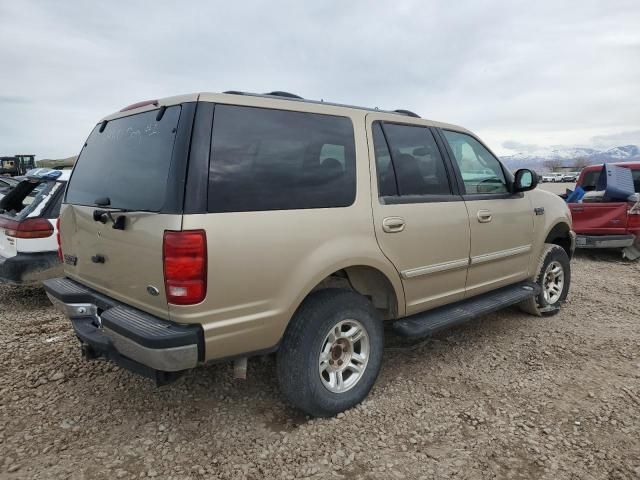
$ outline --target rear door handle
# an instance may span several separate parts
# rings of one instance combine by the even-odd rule
[[[395,233],[402,232],[405,227],[405,220],[401,217],[387,217],[383,219],[382,224],[383,230],[388,233]]]
[[[479,210],[477,213],[477,218],[480,223],[487,223],[491,222],[492,218],[492,213],[488,210]]]

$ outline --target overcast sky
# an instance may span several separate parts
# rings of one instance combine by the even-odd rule
[[[629,143],[640,144],[640,1],[436,1],[363,2],[359,1],[223,2],[148,2],[20,1],[0,0],[0,154],[35,153],[39,159],[75,155],[98,118],[136,101],[198,91],[241,90],[259,92],[284,89],[306,97],[389,109],[408,108],[424,117],[463,125],[479,134],[499,155],[549,145],[579,145],[605,147]]]

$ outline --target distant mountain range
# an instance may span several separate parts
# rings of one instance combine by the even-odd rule
[[[585,147],[564,147],[544,149],[539,149],[534,151],[517,153],[513,155],[503,156],[500,158],[510,169],[525,168],[532,168],[540,171],[549,170],[548,165],[554,162],[563,167],[572,167],[579,163],[586,164],[592,164],[631,161],[640,161],[640,147],[636,145],[626,145],[610,148],[605,150]]]

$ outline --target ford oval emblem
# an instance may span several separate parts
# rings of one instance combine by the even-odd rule
[[[154,296],[158,296],[159,294],[159,289],[151,285],[148,286],[147,287],[147,291],[150,295]]]

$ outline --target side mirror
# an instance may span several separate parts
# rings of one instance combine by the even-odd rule
[[[538,181],[538,175],[531,170],[527,169],[518,169],[515,174],[515,178],[513,186],[513,193],[523,192],[527,191],[532,190],[537,187]]]

